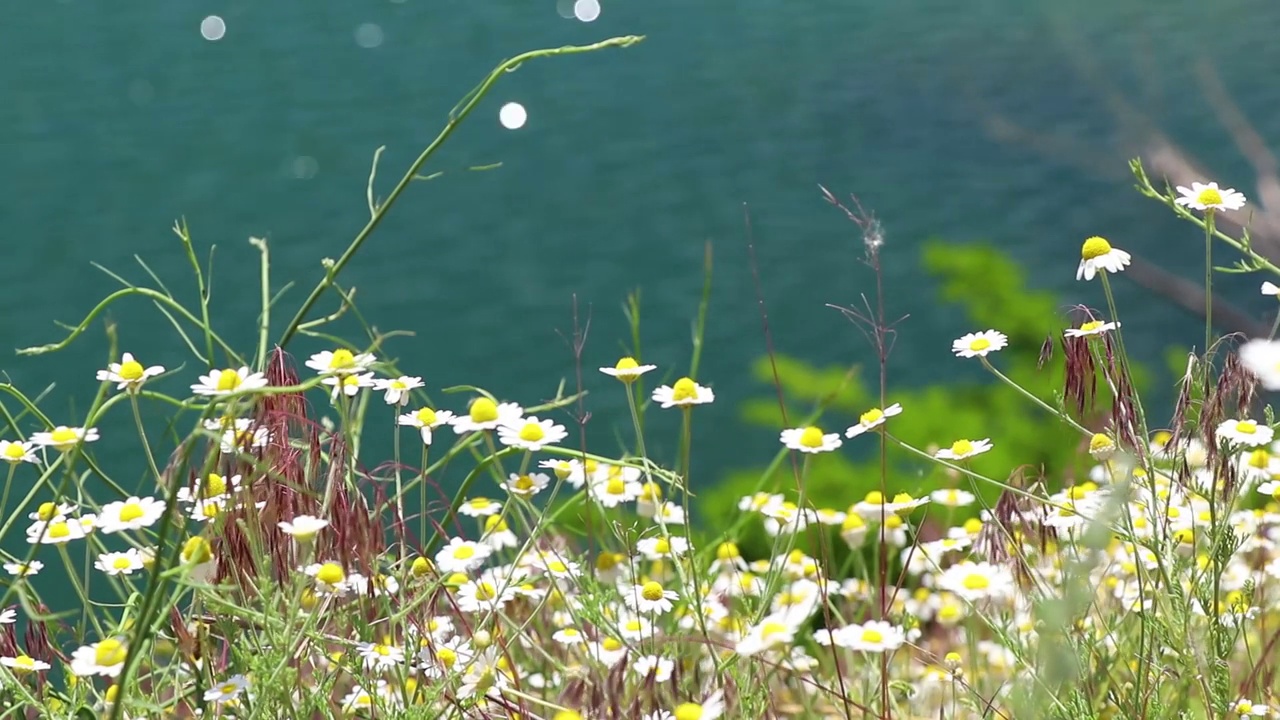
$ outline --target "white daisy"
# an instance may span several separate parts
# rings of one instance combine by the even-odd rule
[[[30,441],[36,445],[50,447],[62,452],[69,451],[81,443],[95,442],[100,438],[97,428],[85,428],[79,427],[57,426],[52,431],[37,432],[32,434]]]
[[[138,548],[131,548],[123,552],[111,552],[100,554],[95,563],[95,567],[110,576],[121,574],[128,575],[143,567],[143,558]]]
[[[464,573],[481,566],[492,552],[490,548],[482,544],[455,537],[435,555],[435,562],[440,571],[446,575],[458,572]]]
[[[348,397],[355,397],[362,389],[374,386],[374,372],[365,373],[358,373],[326,376],[320,382],[325,385],[332,386],[331,398],[335,400],[341,395]]]
[[[135,530],[151,526],[165,514],[165,503],[154,498],[133,496],[121,501],[112,502],[102,507],[98,520],[98,526],[103,533],[113,533],[128,530]]]
[[[389,644],[367,643],[359,643],[356,648],[363,659],[364,668],[368,670],[377,670],[396,667],[404,662],[405,656],[403,649]]]
[[[639,540],[636,545],[637,551],[649,560],[658,560],[666,558],[674,558],[682,556],[688,551],[689,545],[686,537],[676,536],[668,537],[652,537]]]
[[[237,369],[224,369],[210,372],[209,374],[200,376],[199,382],[191,386],[192,392],[197,395],[210,396],[225,396],[234,393],[251,391],[265,387],[269,382],[262,372],[250,372],[249,367],[243,366]]]
[[[901,404],[895,403],[890,406],[882,409],[874,408],[860,415],[858,424],[848,428],[845,434],[849,439],[871,430],[881,425],[890,417],[896,416],[902,412]]]
[[[414,427],[419,429],[423,443],[429,446],[432,442],[433,430],[452,421],[454,417],[452,412],[445,410],[438,411],[428,407],[423,407],[412,413],[401,414],[397,421],[400,426]]]
[[[642,375],[655,369],[657,365],[640,365],[633,357],[624,357],[618,360],[614,367],[604,367],[600,368],[600,372],[611,376],[625,383],[629,383],[634,381]]]
[[[862,624],[853,624],[840,628],[832,633],[832,642],[838,646],[864,652],[884,652],[896,649],[906,642],[906,636],[902,629],[887,622],[872,620]]]
[[[78,648],[73,653],[70,671],[77,676],[99,675],[109,677],[116,677],[120,674],[127,656],[127,647],[122,639],[109,638],[96,643]]]
[[[241,475],[226,477],[216,473],[210,473],[203,478],[195,481],[194,488],[183,487],[178,489],[177,498],[180,502],[189,503],[206,500],[224,498],[238,490],[242,479]]]
[[[482,497],[477,497],[465,501],[459,508],[459,512],[470,517],[486,517],[494,515],[502,511],[503,503]]]
[[[236,699],[247,689],[250,683],[246,676],[239,674],[230,677],[213,687],[205,691],[203,698],[205,702],[224,703]]]
[[[952,488],[950,489],[942,489],[934,491],[929,496],[932,501],[940,505],[948,507],[965,507],[972,504],[976,500],[976,496],[972,493],[958,489]]]
[[[1229,419],[1220,424],[1214,433],[1218,440],[1253,447],[1265,446],[1272,442],[1274,434],[1271,428],[1251,420],[1241,420]]]
[[[7,562],[3,564],[4,570],[15,577],[24,577],[38,574],[44,568],[44,563],[37,560],[33,560],[25,563],[21,562]]]
[[[133,355],[127,352],[122,354],[121,363],[110,363],[107,369],[98,371],[95,378],[101,382],[116,382],[118,390],[128,389],[132,391],[137,391],[147,379],[162,374],[165,369],[161,366],[155,366],[145,367],[134,359]]]
[[[1220,188],[1216,182],[1205,184],[1193,181],[1191,189],[1180,185],[1176,188],[1180,195],[1174,202],[1179,205],[1201,211],[1212,210],[1238,210],[1246,204],[1245,195],[1231,188]]]
[[[34,451],[35,444],[22,441],[16,441],[0,440],[0,460],[12,464],[24,462],[33,463],[39,462],[39,458]]]
[[[956,440],[949,448],[940,449],[935,453],[935,457],[943,459],[959,460],[971,457],[989,451],[992,447],[992,443],[987,439],[972,441],[965,439]]]
[[[678,406],[683,407],[714,402],[714,393],[711,389],[700,385],[688,377],[682,377],[671,386],[664,385],[653,391],[652,399],[665,409]]]
[[[648,581],[641,585],[633,585],[628,589],[623,589],[621,593],[626,606],[637,612],[652,614],[662,614],[671,611],[674,607],[674,602],[679,597],[677,593],[666,589],[659,583],[655,581]]]
[[[725,706],[722,690],[716,690],[700,703],[688,702],[678,704],[673,712],[659,711],[665,713],[667,717],[676,720],[717,720],[725,712]]]
[[[517,548],[520,544],[518,537],[510,529],[503,517],[498,515],[486,517],[484,524],[484,529],[480,542],[495,551],[507,548]]]
[[[1075,338],[1099,335],[1121,327],[1119,322],[1105,322],[1097,320],[1093,320],[1082,323],[1079,328],[1067,328],[1064,332],[1065,337]]]
[[[780,440],[787,448],[805,453],[815,454],[833,451],[839,448],[842,443],[838,433],[824,434],[820,428],[813,426],[797,428],[783,430],[780,434]]]
[[[497,612],[508,602],[515,598],[515,592],[511,582],[490,577],[486,577],[476,581],[468,581],[458,588],[456,599],[457,607],[463,612],[473,613],[488,612]]]
[[[578,645],[586,642],[585,636],[578,629],[571,627],[564,627],[552,634],[552,639],[559,644],[569,646]]]
[[[952,350],[958,356],[963,358],[980,357],[985,356],[989,353],[999,351],[1008,345],[1007,336],[1000,332],[993,330],[988,330],[977,333],[970,333],[953,341]]]
[[[1127,252],[1114,248],[1105,238],[1094,236],[1084,240],[1081,251],[1081,260],[1077,272],[1077,280],[1092,280],[1096,274],[1103,271],[1113,273],[1121,272],[1130,263],[1131,257]]]
[[[373,388],[377,391],[381,391],[385,393],[384,399],[387,405],[401,406],[409,402],[411,390],[425,387],[421,377],[413,376],[401,376],[393,379],[375,379]]]
[[[374,355],[367,353],[354,353],[349,350],[341,348],[333,351],[324,351],[314,354],[306,361],[305,365],[323,375],[335,375],[359,373],[367,370],[376,360]]]
[[[19,653],[17,656],[9,657],[11,656],[0,657],[0,664],[9,668],[16,673],[39,672],[47,670],[51,668],[50,664],[40,660],[36,660],[24,654]]]
[[[298,515],[291,521],[278,521],[278,527],[284,532],[300,542],[309,542],[323,529],[329,525],[328,520],[308,515]]]
[[[774,648],[789,646],[795,637],[796,627],[792,619],[788,619],[787,614],[772,613],[766,616],[758,623],[749,628],[736,645],[736,652],[744,657],[758,654]]]
[[[213,522],[222,517],[227,509],[227,497],[223,497],[197,500],[187,513],[190,518],[199,522]]]
[[[535,417],[531,416],[519,420],[509,425],[502,425],[498,427],[498,439],[502,444],[523,449],[532,452],[540,451],[544,446],[557,444],[566,438],[568,434],[564,426],[556,424],[551,420],[540,420]]]
[[[1261,286],[1261,294],[1268,296],[1274,296],[1280,299],[1280,287],[1269,281],[1264,281]]]
[[[83,526],[80,522],[62,516],[58,516],[49,521],[37,521],[27,528],[27,539],[29,543],[52,544],[60,544],[80,539],[84,537],[86,533]]]
[[[606,478],[594,480],[589,487],[589,495],[604,507],[610,508],[636,500],[642,492],[644,486],[638,481],[639,471],[634,474],[620,472]]]
[[[454,417],[450,421],[456,433],[460,435],[466,433],[487,430],[495,430],[501,426],[517,424],[523,414],[523,409],[520,405],[513,403],[496,404],[493,400],[482,396],[472,401],[467,414]]]
[[[1257,377],[1266,390],[1280,390],[1280,341],[1261,339],[1254,339],[1243,344],[1239,349],[1239,359],[1246,368]]]
[[[549,485],[550,477],[542,473],[532,473],[520,474],[512,473],[502,486],[510,494],[528,498],[540,492]]]
[[[269,428],[258,424],[255,420],[248,418],[224,418],[204,420],[204,428],[212,432],[220,433],[220,449],[222,453],[231,454],[241,451],[248,452],[254,449],[264,447],[271,441],[271,434]]]
[[[988,598],[1003,598],[1012,596],[1016,588],[1012,574],[1009,569],[986,562],[963,561],[948,568],[936,578],[938,588],[948,591],[970,602]]]
[[[865,519],[878,521],[882,515],[889,515],[899,513],[906,513],[929,502],[929,497],[916,498],[907,493],[898,493],[890,500],[886,499],[880,491],[869,491],[863,500],[853,505],[850,510]]]
[[[633,660],[629,667],[642,679],[648,679],[652,674],[654,683],[664,683],[670,679],[675,666],[674,660],[653,655],[643,655]]]

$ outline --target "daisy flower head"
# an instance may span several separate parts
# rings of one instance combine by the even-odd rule
[[[180,502],[192,503],[200,501],[225,498],[231,493],[238,490],[242,479],[241,474],[228,477],[215,473],[210,473],[203,478],[197,479],[192,488],[184,487],[178,489],[177,498]]]
[[[885,423],[888,418],[898,415],[902,412],[901,404],[896,403],[886,408],[874,408],[860,415],[858,424],[848,428],[845,434],[849,439],[869,431]]]
[[[637,500],[643,491],[643,484],[638,480],[640,472],[633,468],[620,468],[618,472],[609,472],[603,477],[594,479],[589,487],[589,495],[604,507],[611,508],[621,504]]]
[[[127,657],[127,647],[123,639],[112,637],[96,643],[78,648],[73,653],[71,664],[71,672],[78,676],[86,676],[97,675],[109,677],[118,677]]]
[[[935,454],[935,458],[954,460],[966,459],[988,451],[993,447],[989,439],[971,441],[967,439],[961,439],[955,441],[950,447],[938,450]]]
[[[385,393],[384,400],[387,405],[401,406],[407,404],[410,398],[410,392],[414,389],[425,387],[421,377],[413,376],[401,376],[396,378],[374,380],[374,389]]]
[[[241,392],[247,392],[265,387],[269,382],[262,372],[251,372],[247,366],[243,366],[237,369],[230,368],[212,371],[208,374],[199,376],[199,382],[191,386],[192,392],[197,395],[219,397]]]
[[[1266,390],[1280,390],[1280,340],[1252,339],[1241,345],[1238,352],[1241,363],[1252,373],[1257,377]]]
[[[31,442],[39,446],[50,447],[61,452],[66,452],[74,448],[81,443],[93,442],[99,440],[99,434],[96,428],[71,427],[59,425],[52,430],[33,433],[31,437]]]
[[[789,645],[795,637],[796,627],[793,620],[788,618],[786,613],[772,613],[765,617],[757,624],[749,628],[743,637],[739,640],[735,649],[738,654],[747,657],[758,654],[777,647]]]
[[[887,515],[901,513],[908,513],[916,508],[928,503],[930,500],[930,496],[915,498],[905,492],[896,494],[892,499],[888,499],[879,491],[874,490],[867,493],[864,500],[853,505],[851,511],[865,519],[878,521],[882,514]]]
[[[546,488],[550,482],[550,477],[543,473],[530,473],[520,474],[512,473],[502,487],[510,494],[526,498],[531,497]]]
[[[131,548],[123,552],[111,552],[100,554],[95,563],[95,567],[109,576],[113,576],[121,574],[128,575],[143,567],[143,558],[138,548]]]
[[[960,338],[953,341],[952,350],[959,357],[965,358],[978,357],[984,357],[989,353],[999,351],[1008,345],[1008,339],[1006,335],[995,330],[987,330],[979,333],[969,333]]]
[[[840,447],[842,443],[838,433],[824,434],[822,430],[815,426],[787,429],[780,432],[780,440],[783,445],[790,449],[812,454],[834,451]]]
[[[495,577],[483,577],[476,581],[468,581],[458,588],[456,598],[457,607],[463,612],[474,613],[484,613],[500,611],[506,604],[514,599],[516,595],[513,582]]]
[[[502,426],[513,425],[519,422],[523,414],[523,409],[520,405],[513,403],[506,403],[498,404],[488,397],[482,396],[474,399],[471,403],[467,414],[454,417],[450,422],[458,435],[485,430],[494,430]]]
[[[405,656],[403,649],[389,644],[371,643],[362,643],[357,644],[358,652],[363,659],[365,668],[370,670],[392,668],[404,662]]]
[[[652,580],[640,585],[634,585],[629,589],[624,589],[622,594],[625,605],[635,611],[643,613],[662,614],[671,611],[674,607],[674,602],[679,597],[676,592],[665,589],[662,584]]]
[[[29,562],[7,562],[2,565],[6,572],[16,577],[25,577],[38,574],[45,564],[37,560],[33,560]]]
[[[1270,427],[1251,420],[1241,420],[1229,419],[1220,424],[1214,433],[1220,441],[1251,447],[1256,447],[1268,445],[1272,442],[1274,434]]]
[[[652,399],[664,409],[668,409],[672,407],[688,407],[693,405],[710,403],[714,401],[714,392],[709,388],[700,385],[690,378],[682,377],[670,386],[664,385],[653,391]]]
[[[341,394],[347,397],[355,397],[362,389],[374,386],[374,373],[368,372],[326,376],[321,380],[321,384],[332,386],[331,398],[336,401]]]
[[[203,697],[204,701],[214,703],[223,703],[235,700],[247,689],[250,683],[247,677],[240,674],[236,674],[219,683],[215,686],[205,691]]]
[[[1193,182],[1191,188],[1180,186],[1176,188],[1180,196],[1175,201],[1178,205],[1201,211],[1228,210],[1238,210],[1246,204],[1246,199],[1243,194],[1231,188],[1220,188],[1216,182],[1205,184]]]
[[[464,540],[455,536],[450,542],[435,555],[435,562],[441,573],[450,574],[457,572],[465,573],[482,565],[492,552],[491,548],[476,542]]]
[[[1113,247],[1108,240],[1099,236],[1092,236],[1084,241],[1081,251],[1081,260],[1077,272],[1077,280],[1091,281],[1099,272],[1119,273],[1130,263],[1131,257],[1127,252]]]
[[[433,430],[452,421],[454,417],[452,412],[445,410],[435,410],[425,406],[412,413],[401,414],[398,418],[398,425],[419,428],[424,446],[432,443]]]
[[[986,562],[963,561],[947,568],[937,579],[938,587],[971,602],[988,598],[998,599],[1011,596],[1016,588],[1012,574],[1007,568]]]
[[[96,379],[101,382],[112,382],[117,383],[117,389],[135,391],[149,378],[162,374],[165,369],[161,366],[155,366],[145,367],[135,359],[133,355],[127,352],[122,354],[121,361],[117,363],[110,363],[107,369],[99,370],[96,375]]]
[[[52,544],[59,544],[69,542],[83,538],[86,533],[80,522],[69,519],[64,516],[58,516],[48,521],[37,521],[27,528],[27,538],[29,543]]]
[[[723,714],[725,710],[725,704],[723,698],[723,691],[717,690],[700,703],[688,702],[681,703],[667,716],[679,720],[718,720]]]
[[[894,650],[906,642],[906,636],[902,629],[887,622],[872,620],[862,624],[854,624],[843,627],[832,633],[833,644],[853,650],[865,652],[879,653]]]
[[[931,501],[943,506],[956,508],[969,506],[975,502],[976,496],[972,493],[958,489],[953,488],[949,489],[942,489],[933,491],[929,496]]]
[[[281,521],[277,523],[280,530],[289,535],[299,542],[309,542],[323,529],[329,525],[328,520],[308,515],[298,515],[291,521]]]
[[[271,433],[268,427],[259,424],[256,420],[249,418],[224,418],[204,420],[204,428],[212,432],[220,433],[220,450],[225,454],[232,454],[238,452],[249,452],[255,449],[265,447],[271,441]]]
[[[673,660],[653,655],[643,655],[633,661],[630,665],[631,669],[641,678],[647,679],[652,675],[655,683],[664,683],[671,678],[675,664]]]
[[[628,356],[618,360],[614,367],[600,367],[600,372],[615,378],[625,383],[632,383],[642,375],[655,369],[657,365],[641,365],[633,358]]]
[[[540,421],[537,417],[531,416],[516,421],[508,425],[502,425],[498,427],[498,439],[502,444],[523,449],[532,452],[537,452],[547,445],[553,445],[560,442],[566,438],[568,434],[564,426],[559,425],[548,419]]]
[[[15,673],[41,672],[51,668],[51,664],[38,660],[36,660],[24,654],[20,653],[15,656],[8,656],[0,657],[0,665],[7,667]]]
[[[154,498],[133,496],[121,501],[109,503],[102,508],[98,518],[98,525],[102,532],[108,534],[122,531],[142,529],[155,523],[165,513],[165,503]]]
[[[355,353],[343,347],[332,351],[322,351],[313,355],[306,361],[305,365],[323,375],[331,375],[354,374],[366,371],[375,361],[375,356],[369,353]]]
[[[689,545],[686,537],[676,536],[668,537],[652,537],[639,540],[636,546],[637,551],[648,560],[656,560],[680,557],[688,551]]]
[[[1120,327],[1120,322],[1105,322],[1098,320],[1091,320],[1081,324],[1079,328],[1068,328],[1064,331],[1064,335],[1069,338],[1077,338],[1101,335],[1105,333]]]
[[[0,460],[11,464],[15,464],[23,462],[34,463],[40,462],[34,451],[35,444],[22,441],[16,441],[0,440]]]
[[[494,515],[501,512],[503,506],[501,502],[496,501],[483,497],[477,497],[466,500],[459,508],[459,512],[470,517],[486,517]]]

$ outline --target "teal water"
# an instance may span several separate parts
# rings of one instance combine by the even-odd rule
[[[612,364],[628,334],[619,308],[629,288],[643,288],[645,358],[677,373],[687,368],[704,242],[716,247],[715,283],[702,380],[713,384],[721,401],[698,412],[699,465],[708,470],[765,462],[777,436],[739,425],[735,403],[759,390],[746,368],[765,349],[744,240],[744,203],[750,211],[776,348],[821,364],[869,359],[868,346],[826,303],[849,303],[871,288],[857,237],[817,193],[816,184],[860,196],[882,218],[891,313],[912,315],[900,331],[892,384],[914,385],[957,373],[948,342],[971,329],[956,308],[940,307],[916,257],[926,238],[994,242],[1030,267],[1032,287],[1059,292],[1064,302],[1102,303],[1097,289],[1073,281],[1080,239],[1100,233],[1191,278],[1200,272],[1201,250],[1194,232],[1130,191],[1125,161],[1139,149],[1106,106],[1107,90],[1119,90],[1231,184],[1252,195],[1252,175],[1194,85],[1194,62],[1210,60],[1264,137],[1280,137],[1277,85],[1279,6],[1266,0],[1061,2],[812,0],[808,3],[605,0],[601,19],[589,24],[562,18],[552,1],[526,2],[93,3],[70,0],[27,5],[0,27],[0,122],[7,192],[0,194],[0,342],[13,348],[51,342],[115,286],[91,261],[143,282],[136,253],[174,287],[189,287],[185,257],[168,227],[183,215],[202,249],[215,244],[214,303],[218,330],[248,346],[258,305],[255,235],[270,238],[276,284],[296,283],[283,300],[282,322],[320,276],[319,258],[337,256],[366,219],[364,188],[373,150],[384,144],[381,193],[437,132],[453,103],[503,58],[528,49],[641,33],[649,39],[634,48],[527,64],[504,79],[428,168],[445,176],[413,187],[344,275],[372,324],[417,333],[394,341],[388,351],[435,388],[470,382],[529,405],[549,396],[574,367],[564,340],[574,295],[592,315],[586,367]],[[69,351],[36,359],[0,355],[0,370],[31,394],[57,381],[46,408],[55,415],[86,405],[106,350],[99,325]],[[164,319],[140,300],[113,308],[124,347],[149,362],[188,368],[165,386],[176,392],[198,373]],[[1169,343],[1195,343],[1197,324],[1126,282],[1119,292],[1130,346],[1151,360]],[[588,371],[595,437],[609,451],[621,399],[606,379]],[[102,449],[126,478],[143,476],[133,443],[107,441],[133,434],[127,414],[105,421]],[[995,113],[1079,145],[1058,149],[993,137],[989,121]],[[497,123],[498,107],[511,100],[526,105],[529,124],[510,132]],[[1265,309],[1248,278],[1231,295],[1261,318]],[[226,20],[225,38],[202,40],[200,22],[213,13]],[[658,425],[650,448],[671,456],[675,440]],[[501,169],[471,173],[460,168],[499,162]],[[321,347],[308,340],[295,347],[302,356]]]

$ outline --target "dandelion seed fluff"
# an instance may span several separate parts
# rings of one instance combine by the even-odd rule
[[[210,41],[217,41],[223,38],[227,29],[224,21],[220,16],[212,15],[203,19],[200,26],[200,31],[203,38]]]
[[[503,127],[513,130],[521,128],[525,123],[527,119],[527,113],[524,107],[518,103],[512,102],[503,105],[499,112],[499,120]]]
[[[591,22],[595,20],[599,17],[601,9],[598,0],[576,0],[573,7],[574,15],[577,19],[583,22]]]

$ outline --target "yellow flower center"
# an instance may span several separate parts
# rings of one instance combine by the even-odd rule
[[[345,573],[342,567],[335,563],[324,563],[318,570],[315,576],[317,580],[328,585],[332,586],[340,584],[345,578]]]
[[[68,537],[70,534],[70,529],[68,523],[64,521],[58,521],[48,526],[47,536],[55,539]]]
[[[136,381],[141,379],[144,374],[144,368],[137,360],[129,360],[121,363],[118,375],[124,380],[129,381]]]
[[[632,357],[623,357],[616,362],[615,370],[622,371],[626,371],[633,370],[639,367],[639,363]]]
[[[556,560],[547,564],[547,568],[554,573],[560,573],[567,572],[568,568],[563,562]]]
[[[804,429],[800,437],[799,442],[802,446],[810,448],[819,448],[823,446],[824,440],[824,436],[822,430],[817,427],[811,426]]]
[[[762,639],[767,640],[776,635],[785,634],[788,630],[788,626],[784,624],[774,621],[769,621],[764,623],[761,629],[761,635]]]
[[[653,581],[645,582],[641,589],[641,595],[644,599],[652,602],[660,600],[664,597],[664,589],[661,584]]]
[[[969,345],[970,351],[979,352],[989,349],[991,346],[991,341],[985,337],[980,337],[972,340]]]
[[[1199,203],[1207,207],[1223,204],[1223,197],[1218,189],[1212,188],[1202,188],[1197,197]]]
[[[973,444],[967,439],[962,439],[954,442],[951,448],[952,455],[961,456],[970,454],[973,452],[974,448]]]
[[[639,632],[642,628],[642,623],[637,619],[629,619],[625,624],[625,629],[630,632]]]
[[[871,491],[866,494],[865,501],[867,504],[874,505],[883,504],[884,500],[882,492],[877,491]]]
[[[535,483],[531,477],[527,474],[518,476],[514,484],[515,488],[522,491],[527,491],[535,487]]]
[[[50,433],[50,438],[54,443],[59,445],[63,444],[74,443],[78,438],[77,433],[73,430],[64,426],[59,426]]]
[[[124,570],[132,567],[132,562],[128,556],[117,556],[112,563],[113,568],[120,570]]]
[[[673,386],[672,400],[676,402],[691,401],[697,399],[697,385],[693,380],[687,377],[683,377],[676,381]]]
[[[662,499],[662,491],[659,485],[653,482],[647,482],[642,485],[640,496],[641,500],[652,501],[656,501]]]
[[[482,600],[491,600],[497,597],[497,591],[495,587],[492,583],[485,581],[476,584],[475,597]]]
[[[861,425],[869,426],[879,421],[884,418],[884,412],[878,408],[874,408],[860,415],[859,420]]]
[[[659,538],[655,544],[654,551],[657,554],[664,554],[669,553],[671,549],[670,544],[665,538]]]
[[[221,495],[227,492],[227,484],[224,477],[215,473],[210,473],[207,477],[201,488],[203,496],[207,498]]]
[[[14,442],[5,446],[3,453],[5,459],[16,461],[25,457],[26,453],[24,446],[16,442]]]
[[[184,562],[198,564],[212,560],[212,551],[208,542],[203,537],[195,536],[186,541],[181,555]]]
[[[475,550],[473,546],[469,545],[461,545],[454,549],[453,556],[456,559],[466,560],[473,558],[475,554]]]
[[[430,426],[436,422],[437,416],[436,412],[432,409],[424,406],[415,413],[416,419],[424,426]]]
[[[601,642],[601,647],[607,651],[616,651],[622,648],[622,642],[616,638],[608,637]]]
[[[508,526],[500,515],[492,515],[485,519],[484,527],[486,532],[499,532],[508,530]]]
[[[874,644],[882,642],[884,638],[882,633],[874,629],[864,629],[862,632],[862,638],[863,642]]]
[[[481,396],[472,402],[469,412],[469,416],[472,421],[478,423],[482,423],[491,422],[498,419],[498,413],[496,404],[491,400]]]
[[[1247,463],[1252,467],[1260,469],[1264,469],[1269,466],[1271,457],[1269,452],[1265,449],[1258,449],[1251,452]]]
[[[541,424],[533,422],[527,422],[521,429],[519,433],[519,438],[527,442],[539,442],[545,438],[545,433]]]
[[[386,657],[391,654],[391,649],[388,645],[376,644],[373,648],[373,652],[380,656]]]
[[[451,668],[457,660],[457,653],[451,649],[446,647],[442,647],[436,650],[436,658],[445,668]]]
[[[610,570],[618,566],[624,556],[620,553],[602,552],[597,556],[596,569],[604,571]]]
[[[865,527],[865,521],[856,513],[849,513],[846,516],[842,524],[842,530],[847,531],[854,531]]]
[[[1109,449],[1114,447],[1114,443],[1107,435],[1100,433],[1095,433],[1090,440],[1090,452],[1096,452]]]
[[[963,585],[966,589],[973,590],[984,590],[990,587],[990,579],[983,574],[973,573],[966,576],[963,581]]]
[[[98,643],[95,652],[95,663],[100,666],[107,667],[118,665],[124,663],[127,653],[124,644],[118,640],[114,639],[107,639]]]
[[[45,502],[40,505],[37,511],[38,518],[42,521],[47,522],[57,515],[58,507],[54,502]]]
[[[475,510],[485,510],[493,503],[487,498],[474,498],[467,503]]]
[[[717,547],[716,554],[718,560],[723,561],[727,561],[741,556],[739,548],[735,543],[729,542],[724,542]]]
[[[329,370],[339,370],[351,368],[355,363],[355,358],[353,353],[346,349],[338,349],[332,353],[329,365]]]
[[[611,495],[621,495],[625,493],[625,482],[620,478],[609,479],[606,485],[606,492]]]
[[[14,669],[19,670],[32,670],[35,666],[34,660],[25,654],[19,654],[14,660]]]
[[[695,703],[683,703],[678,705],[674,713],[675,720],[701,720],[703,716],[703,707]]]
[[[226,695],[231,695],[237,693],[239,686],[233,683],[227,683],[222,685],[218,688],[221,694]]]
[[[1253,434],[1257,432],[1258,426],[1256,422],[1245,420],[1247,421],[1241,421],[1236,424],[1236,431],[1244,434]]]
[[[233,391],[239,387],[241,383],[241,378],[237,370],[225,369],[219,372],[217,376],[216,385],[216,390],[226,392]]]
[[[125,503],[118,514],[121,522],[129,522],[143,517],[145,513],[140,503],[131,501]]]
[[[1084,241],[1081,252],[1081,256],[1083,260],[1092,260],[1105,255],[1113,250],[1111,244],[1104,238],[1097,236],[1093,236]]]

